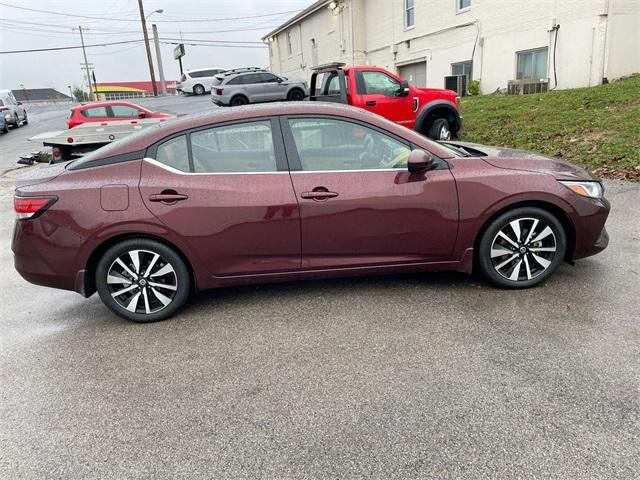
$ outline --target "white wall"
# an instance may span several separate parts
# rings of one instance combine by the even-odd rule
[[[335,16],[325,7],[293,26],[294,52],[291,56],[286,55],[285,31],[277,36],[278,54],[272,56],[272,68],[283,75],[309,77],[311,62],[311,38],[317,39],[319,63],[341,61],[352,64],[378,65],[397,72],[399,64],[427,59],[427,86],[441,88],[444,84],[444,77],[451,74],[451,64],[471,59],[475,47],[473,70],[474,79],[480,80],[482,93],[487,93],[506,88],[508,81],[516,78],[517,52],[542,47],[548,47],[548,73],[550,85],[554,86],[553,56],[555,33],[549,31],[555,24],[559,24],[556,65],[559,89],[598,85],[604,75],[611,80],[640,70],[640,0],[544,0],[528,1],[472,0],[471,8],[462,12],[457,11],[457,0],[415,0],[415,27],[404,28],[404,0],[343,0],[343,10]]]

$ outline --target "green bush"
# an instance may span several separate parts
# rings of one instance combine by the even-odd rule
[[[468,91],[469,95],[474,96],[479,95],[480,93],[480,81],[476,80],[474,80],[469,83],[468,87]]]

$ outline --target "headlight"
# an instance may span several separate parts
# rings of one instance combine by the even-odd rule
[[[602,198],[604,191],[603,187],[601,183],[596,181],[560,181],[560,183],[579,195],[592,198]]]

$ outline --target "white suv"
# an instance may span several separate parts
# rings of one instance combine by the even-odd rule
[[[180,80],[176,85],[176,89],[180,92],[199,95],[211,92],[211,84],[215,76],[216,75],[225,70],[220,68],[209,68],[207,69],[197,69],[184,72]]]

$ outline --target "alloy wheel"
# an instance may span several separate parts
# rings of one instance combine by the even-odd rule
[[[492,266],[501,277],[514,282],[527,281],[534,279],[546,271],[552,264],[558,248],[556,237],[551,227],[538,218],[523,217],[512,220],[499,230],[493,239],[490,252]]]
[[[108,270],[106,282],[110,295],[121,308],[133,313],[149,315],[161,311],[172,303],[178,289],[178,278],[172,264],[159,254],[148,250],[130,250],[117,257]]]
[[[452,135],[450,129],[446,126],[443,125],[440,130],[439,135],[439,139],[444,141],[448,141],[451,140]]]

